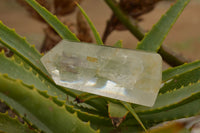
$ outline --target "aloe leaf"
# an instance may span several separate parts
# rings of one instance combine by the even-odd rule
[[[120,40],[116,42],[113,46],[118,48],[122,48],[123,47],[122,42],[122,40]]]
[[[110,119],[111,119],[114,126],[117,127],[122,123],[129,111],[121,105],[115,103],[109,102],[108,103],[108,111]]]
[[[175,77],[188,71],[190,71],[199,67],[200,67],[200,61],[196,61],[191,63],[190,63],[175,67],[171,68],[170,68],[166,70],[162,73],[162,81],[164,82]]]
[[[82,111],[80,107],[77,108],[77,106],[65,104],[65,102],[58,100],[57,97],[50,97],[47,93],[43,91],[44,92],[39,91],[41,95],[42,95],[48,98],[53,100],[57,105],[61,106],[65,106],[66,110],[67,110],[71,113],[76,113],[78,117],[79,118],[83,121],[88,122],[88,121],[94,124],[99,125],[99,124],[101,125],[108,126],[112,126],[111,124],[111,120],[107,117],[102,116],[95,114],[93,113],[95,112],[90,112],[92,113]]]
[[[150,114],[138,114],[141,120],[142,120],[146,127],[150,128],[152,126],[159,124],[159,123],[182,118],[187,118],[193,116],[199,115],[200,111],[200,106],[196,106],[200,104],[200,99],[195,99],[195,100],[183,105],[172,108],[168,110],[160,110],[159,112],[155,112]],[[127,118],[129,118],[121,124],[124,125],[131,126],[135,126],[139,124],[138,123],[135,119],[129,119],[131,118],[128,114]]]
[[[176,21],[178,17],[179,17],[183,10],[190,1],[191,0],[178,0],[162,17],[158,22],[157,24],[153,26],[153,27],[150,31],[143,39],[139,44],[138,42],[137,49],[139,49],[148,51],[157,52],[159,50],[161,45],[169,31],[172,27],[173,25]]]
[[[0,21],[0,42],[4,45],[10,49],[17,55],[27,62],[28,64],[32,66],[39,71],[41,71],[48,75],[48,73],[42,64],[40,60],[40,59],[42,56],[36,49],[27,42],[25,38],[23,38],[16,34],[15,30],[12,30],[7,27]]]
[[[46,70],[40,61],[40,59],[42,55],[33,47],[24,39],[26,38],[21,38],[20,36],[15,33],[15,31],[8,28],[0,22],[0,42],[4,45],[9,48],[18,56],[19,56],[18,59],[22,59],[24,63],[30,65],[33,69],[37,71],[36,74],[42,76],[42,79],[48,82],[48,85],[51,84],[50,87],[54,86],[55,89],[55,85],[50,78],[47,77],[48,74]],[[75,95],[75,94],[68,90],[61,87],[57,87],[60,89],[65,93]],[[14,75],[17,76],[24,76],[20,74],[18,75]],[[4,69],[8,68],[7,67],[6,65]],[[15,73],[14,71],[13,75]],[[4,65],[6,64],[1,64]],[[20,62],[22,62],[21,60]],[[14,67],[13,69],[15,69]],[[8,71],[10,71],[9,69]],[[28,81],[28,78],[27,79]]]
[[[60,22],[56,16],[52,14],[46,9],[43,7],[38,3],[34,0],[25,0],[28,4],[34,8],[36,12],[38,12],[43,19],[60,35],[63,39],[66,39],[72,41],[79,41],[79,40],[67,27],[67,26]]]
[[[144,130],[146,133],[147,131],[147,130],[142,122],[138,116],[135,111],[132,107],[131,104],[130,104],[126,102],[121,101],[121,103],[129,112],[130,110],[130,112],[137,121],[141,126]]]
[[[22,124],[21,121],[20,123],[17,117],[13,118],[10,117],[7,112],[5,113],[0,113],[0,132],[2,131],[8,133],[35,133],[37,132],[33,129],[30,129],[26,123]]]
[[[175,108],[184,104],[186,104],[196,99],[200,94],[200,89],[199,91],[200,86],[200,82],[199,82],[192,84],[185,87],[179,88],[181,89],[176,90],[166,93],[162,94],[158,96],[156,101],[153,107],[147,107],[141,106],[136,108],[136,112],[139,113],[144,113],[157,112],[161,111],[168,110],[171,108]]]
[[[149,113],[143,114],[138,113],[139,116],[141,120],[142,120],[146,127],[150,128],[151,127],[162,122],[173,120],[179,119],[182,118],[187,118],[193,116],[199,115],[200,111],[200,106],[196,106],[200,104],[200,99],[197,99],[197,98],[193,101],[189,102],[186,104],[180,105],[182,106],[177,106],[177,107],[166,110],[160,110],[160,111],[148,114]],[[125,125],[129,127],[130,126],[134,126],[138,125],[138,122],[134,119],[131,118],[131,115],[127,115],[127,119],[120,125]]]
[[[25,68],[24,63],[18,59],[18,62],[17,62],[15,57],[14,56],[11,58],[6,57],[2,51],[0,54],[0,73],[5,74],[6,74],[10,77],[14,79],[18,79],[22,80],[25,84],[32,85],[33,85],[37,88],[42,91],[46,90],[48,94],[52,96],[59,96],[57,97],[61,100],[66,100],[66,95],[65,93],[61,91],[49,82],[47,81],[37,73],[30,67],[29,68]]]
[[[175,108],[170,109],[166,111],[160,111],[155,113],[149,114],[139,115],[141,119],[142,119],[144,123],[148,123],[145,125],[150,125],[154,124],[154,125],[164,121],[174,120],[182,118],[187,118],[193,116],[199,115],[200,111],[200,106],[196,106],[200,104],[200,99],[197,99],[181,106],[179,106]],[[131,124],[132,120],[128,121],[126,122],[130,124]]]
[[[85,112],[81,110],[78,108],[78,109],[73,106],[65,105],[67,110],[72,113],[76,113],[79,119],[81,119],[83,121],[88,122],[88,121],[96,125],[97,125],[111,126],[112,128],[112,125],[111,120],[107,117],[102,116],[95,114],[87,112]]]
[[[74,132],[78,133],[78,132],[82,133],[95,132],[89,125],[89,123],[82,122],[82,121],[78,118],[76,113],[72,114],[66,110],[65,106],[59,106],[50,99],[52,98],[47,98],[43,96],[33,87],[25,85],[25,84],[18,80],[14,80],[4,75],[0,75],[0,98],[6,102],[7,104],[11,106],[20,113],[21,116],[23,116],[37,127],[42,130],[49,133],[53,132],[57,133],[58,132]]]
[[[9,48],[17,55],[19,59],[21,58],[26,66],[30,65],[33,69],[37,71],[38,75],[42,76],[46,81],[50,83],[54,86],[55,86],[55,82],[54,84],[51,79],[45,75],[48,75],[48,73],[42,64],[40,60],[40,59],[42,55],[32,46],[23,38],[18,35],[17,35],[15,31],[8,28],[1,22],[0,23],[0,42],[4,45]],[[61,88],[63,87],[57,87],[59,88],[65,92],[71,92],[66,89]],[[67,94],[71,94],[73,93],[69,93]]]
[[[99,45],[103,45],[102,39],[101,38],[95,27],[90,19],[81,6],[77,3],[76,3],[78,7],[84,16],[88,23],[91,29],[96,40],[96,43]]]
[[[182,74],[174,77],[174,78],[170,80],[166,83],[165,83],[163,87],[161,88],[159,93],[166,93],[168,91],[175,90],[173,89],[178,89],[184,86],[186,86],[193,83],[198,82],[196,81],[200,80],[200,67],[198,68],[193,70],[189,70],[189,71]]]

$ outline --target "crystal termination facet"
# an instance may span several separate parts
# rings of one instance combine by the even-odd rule
[[[155,53],[146,52],[127,49],[109,47],[105,46],[100,46],[91,44],[75,42],[71,42],[63,40],[54,48],[41,58],[41,60],[47,70],[51,75],[56,84],[73,89],[91,93],[120,100],[143,105],[148,106],[153,106],[155,101],[161,84],[162,74],[162,60],[159,54]]]

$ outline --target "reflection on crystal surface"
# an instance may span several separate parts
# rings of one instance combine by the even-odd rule
[[[162,61],[159,55],[155,53],[150,53],[118,48],[114,48],[83,43],[79,43],[71,42],[63,40],[54,48],[44,56],[41,60],[44,65],[56,83],[66,87],[100,95],[117,99],[125,101],[144,105],[149,106],[153,105],[157,96],[161,82],[161,71]]]

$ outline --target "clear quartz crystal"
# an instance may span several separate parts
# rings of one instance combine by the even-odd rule
[[[159,90],[161,84],[162,70],[162,60],[159,54],[126,49],[109,47],[107,46],[100,46],[91,44],[83,43],[71,42],[63,40],[54,48],[41,58],[42,63],[43,63],[47,70],[51,75],[56,84],[73,89],[91,93],[108,97],[142,105],[149,106],[153,106]]]

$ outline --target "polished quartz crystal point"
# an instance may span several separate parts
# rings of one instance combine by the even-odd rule
[[[143,105],[148,106],[153,106],[159,90],[161,84],[162,68],[162,60],[159,54],[147,52],[126,49],[109,47],[77,42],[71,42],[63,40],[56,46],[44,56],[41,58],[42,64],[43,63],[47,70],[51,75],[56,84],[73,89],[91,93],[120,100]]]

